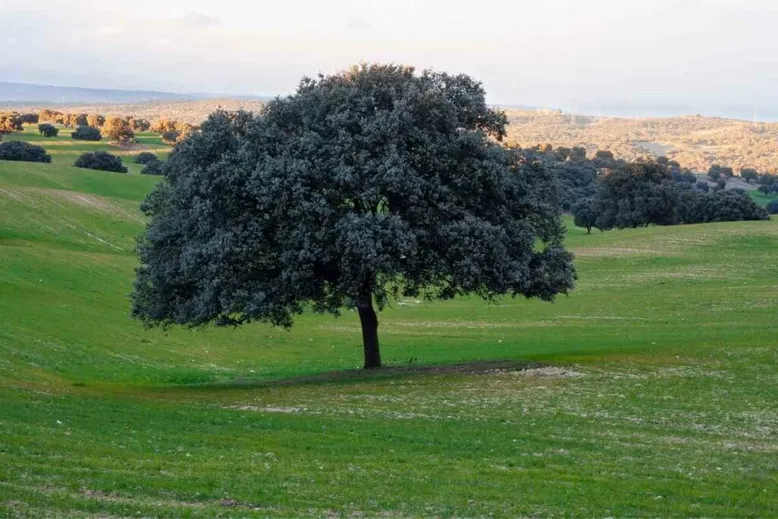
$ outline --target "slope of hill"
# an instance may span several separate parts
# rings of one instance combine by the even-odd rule
[[[182,100],[197,99],[203,96],[197,95],[145,90],[124,90],[74,87],[69,87],[0,81],[0,102],[17,103],[110,103],[120,103],[137,102],[151,100]]]
[[[667,118],[642,118],[632,119],[609,117],[577,116],[560,112],[538,111],[508,111],[510,124],[508,139],[525,146],[548,143],[554,146],[584,146],[591,152],[598,150],[611,150],[617,158],[630,159],[650,155],[664,155],[679,162],[683,166],[702,172],[707,171],[711,165],[718,164],[733,167],[737,173],[743,167],[754,168],[761,172],[778,173],[778,123],[754,123],[738,120],[697,116],[687,116]]]
[[[145,224],[137,206],[158,179],[142,176],[134,163],[128,175],[72,168],[78,152],[101,149],[133,155],[104,142],[73,142],[67,129],[47,140],[31,129],[4,137],[43,144],[54,159],[51,164],[0,162],[0,517],[545,517],[578,515],[584,517],[777,517],[776,474],[778,385],[775,371],[778,220],[645,228],[587,235],[583,229],[570,228],[566,244],[575,252],[580,281],[576,291],[553,304],[510,298],[491,306],[471,296],[437,304],[401,300],[380,314],[384,356],[393,368],[370,375],[345,371],[360,364],[361,342],[358,320],[351,311],[339,318],[305,313],[290,332],[255,323],[242,329],[148,330],[130,319],[128,297],[137,263],[133,241]],[[150,137],[146,145],[161,154],[167,149]]]

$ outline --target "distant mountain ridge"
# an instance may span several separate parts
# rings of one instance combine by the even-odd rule
[[[259,96],[236,96],[221,94],[178,93],[149,90],[124,90],[100,88],[67,87],[26,83],[0,81],[0,103],[6,104],[13,103],[51,103],[62,104],[123,103],[131,103],[149,101],[184,101],[221,98],[235,98],[257,100],[266,100],[271,98]]]

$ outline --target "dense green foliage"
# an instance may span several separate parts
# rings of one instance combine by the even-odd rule
[[[164,166],[163,162],[158,160],[154,160],[146,163],[144,167],[141,171],[141,174],[148,175],[162,175]]]
[[[747,220],[761,220],[769,218],[767,212],[761,207],[744,191],[734,189],[725,191],[721,185],[711,191],[707,185],[696,182],[696,177],[677,170],[676,164],[661,158],[657,160],[644,160],[620,164],[599,175],[596,195],[589,200],[577,203],[573,208],[576,225],[586,228],[589,232],[593,226],[602,230],[614,228],[633,228],[651,225],[668,225]]]
[[[42,123],[38,125],[38,130],[41,135],[45,137],[56,137],[59,132],[58,128],[48,123]]]
[[[572,207],[571,211],[574,218],[574,224],[578,227],[585,228],[589,234],[592,228],[597,226],[597,219],[598,213],[596,209],[594,200],[590,198],[586,198],[578,201]]]
[[[122,164],[121,158],[104,151],[97,151],[82,154],[75,162],[74,167],[123,173],[127,173],[128,169]]]
[[[154,162],[159,160],[156,154],[149,152],[142,152],[135,157],[134,162],[140,164],[147,164],[151,162]]]
[[[42,162],[46,163],[51,162],[51,156],[47,154],[43,147],[19,141],[0,142],[0,160],[11,161],[36,162]]]
[[[101,132],[98,128],[90,126],[79,126],[71,135],[71,139],[90,141],[99,141],[103,138]]]
[[[769,214],[778,214],[778,199],[772,201],[767,204],[766,209]]]
[[[574,274],[571,255],[562,247],[563,232],[553,172],[492,140],[505,134],[505,117],[487,107],[482,86],[468,77],[429,72],[416,75],[411,67],[364,65],[338,75],[302,81],[295,95],[270,102],[261,114],[217,112],[197,131],[177,145],[166,164],[165,178],[143,204],[151,224],[137,246],[141,262],[133,299],[133,315],[149,325],[240,325],[257,319],[286,327],[308,305],[315,311],[337,314],[344,308],[357,308],[363,328],[366,367],[378,367],[377,319],[372,303],[383,309],[391,297],[447,299],[473,292],[489,301],[502,294],[550,299],[573,288]]]

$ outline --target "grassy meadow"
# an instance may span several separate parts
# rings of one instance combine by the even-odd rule
[[[129,318],[129,296],[136,262],[132,246],[145,221],[137,206],[158,179],[141,175],[131,157],[144,150],[168,152],[155,135],[141,135],[139,148],[120,149],[108,144],[73,141],[65,128],[57,138],[44,139],[31,129],[3,137],[42,144],[53,157],[52,164],[0,162],[0,517],[559,517],[777,517],[778,505],[778,220],[650,228],[589,234],[570,225],[567,246],[577,254],[578,289],[552,304],[511,298],[490,306],[473,297],[435,304],[399,300],[379,316],[382,353],[391,368],[371,375],[355,371],[362,361],[359,319],[350,311],[339,317],[304,314],[290,332],[257,323],[240,329],[148,331]],[[71,167],[78,154],[97,149],[121,153],[131,172],[126,175]]]

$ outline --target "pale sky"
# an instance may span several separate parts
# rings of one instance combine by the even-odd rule
[[[0,0],[0,80],[31,82],[71,86],[266,95],[291,93],[302,76],[336,72],[361,61],[400,63],[471,75],[484,83],[490,103],[550,107],[592,113],[622,113],[626,115],[695,113],[749,116],[755,108],[759,118],[778,118],[778,0],[540,0],[536,1],[378,0],[287,0],[283,1],[193,0]]]

